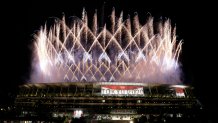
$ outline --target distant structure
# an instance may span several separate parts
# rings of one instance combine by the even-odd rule
[[[133,123],[142,122],[180,122],[178,121],[186,122],[191,121],[195,122],[198,119],[201,108],[201,104],[197,100],[193,94],[193,88],[188,86],[178,85],[156,84],[113,82],[89,82],[69,83],[43,83],[27,84],[20,86],[20,90],[15,102],[15,106],[18,113],[18,118],[34,121],[31,119],[51,120],[51,121],[59,119],[73,121],[82,120],[87,123],[110,122]]]

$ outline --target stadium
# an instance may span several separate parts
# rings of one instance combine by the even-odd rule
[[[42,120],[56,121],[62,119],[72,121],[80,120],[85,122],[97,123],[98,122],[116,122],[118,121],[122,123],[151,122],[163,122],[194,121],[199,117],[199,113],[201,109],[201,105],[193,94],[193,88],[189,86],[180,85],[158,84],[135,83],[115,82],[81,82],[77,83],[68,82],[64,83],[30,83],[22,85],[16,99],[15,104],[20,119],[31,120],[37,119],[37,121]]]

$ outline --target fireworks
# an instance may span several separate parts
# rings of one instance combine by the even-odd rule
[[[100,28],[98,26],[97,13],[94,14],[91,27],[89,27],[87,13],[83,11],[81,19],[77,18],[74,18],[71,24],[67,26],[64,16],[62,20],[57,20],[53,27],[49,29],[42,27],[40,31],[35,36],[35,41],[34,48],[35,48],[33,64],[34,71],[32,72],[31,81],[34,82],[79,82],[87,81],[94,82],[107,82],[111,81],[122,82],[136,82],[159,83],[167,83],[176,84],[180,82],[180,68],[178,59],[181,49],[182,42],[176,40],[175,29],[172,28],[169,19],[164,22],[159,22],[158,28],[153,28],[153,18],[151,17],[148,19],[146,24],[142,25],[140,24],[138,15],[134,16],[132,21],[129,17],[123,22],[123,13],[121,13],[119,17],[115,18],[115,10],[113,10],[111,16],[111,24],[108,28],[106,24]]]

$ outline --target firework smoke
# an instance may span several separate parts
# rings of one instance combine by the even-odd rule
[[[97,14],[95,12],[92,23],[94,23],[90,29],[88,26],[88,20],[87,13],[83,10],[82,19],[75,18],[70,25],[66,25],[65,18],[56,21],[53,27],[49,29],[42,27],[40,31],[35,35],[33,69],[31,77],[31,82],[81,82],[83,81],[98,82],[114,81],[119,82],[136,82],[159,83],[166,83],[177,84],[181,82],[180,77],[180,66],[178,60],[182,45],[181,41],[177,41],[175,31],[171,26],[170,21],[160,22],[157,29],[153,27],[153,19],[151,16],[145,25],[140,25],[138,15],[134,16],[133,20],[129,18],[123,22],[123,13],[120,14],[120,17],[115,17],[115,10],[113,10],[111,16],[111,25],[108,29],[106,25],[104,27],[98,28]]]

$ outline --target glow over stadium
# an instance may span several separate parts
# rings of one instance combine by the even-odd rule
[[[32,62],[33,69],[31,77],[31,82],[47,82],[51,83],[58,82],[82,82],[86,81],[95,82],[142,82],[149,83],[172,84],[177,84],[181,82],[180,77],[181,70],[178,60],[182,45],[182,42],[176,40],[176,30],[171,25],[170,20],[160,21],[157,26],[153,24],[153,18],[149,17],[144,25],[139,22],[139,18],[137,14],[135,14],[132,20],[129,16],[126,20],[123,20],[123,13],[121,12],[119,17],[115,17],[115,10],[113,9],[110,18],[111,21],[109,27],[105,24],[102,28],[98,26],[97,13],[95,13],[91,21],[88,22],[87,14],[85,10],[82,13],[82,18],[73,17],[72,23],[66,25],[65,17],[59,20],[49,29],[43,26],[35,36],[34,46],[35,50],[33,54],[33,64]]]

